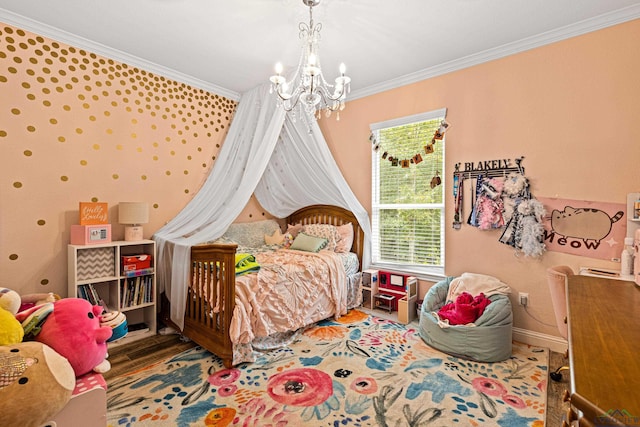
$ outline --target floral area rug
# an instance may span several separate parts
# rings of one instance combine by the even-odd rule
[[[193,348],[165,361],[110,381],[108,391],[108,425],[113,426],[375,426],[387,427],[410,426],[544,426],[549,349],[514,343],[512,358],[496,363],[480,363],[449,356],[426,345],[419,336],[414,324],[404,325],[353,310],[338,321],[324,321],[304,331],[287,347],[263,353],[256,362],[225,369],[218,358],[200,347]]]

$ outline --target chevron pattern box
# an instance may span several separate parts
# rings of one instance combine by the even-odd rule
[[[78,280],[85,280],[97,278],[111,277],[116,275],[115,268],[115,247],[106,247],[104,248],[92,248],[84,249],[78,252],[77,261],[77,272]]]

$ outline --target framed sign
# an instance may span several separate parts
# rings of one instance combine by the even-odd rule
[[[79,202],[79,225],[93,225],[108,224],[108,204],[100,202]]]

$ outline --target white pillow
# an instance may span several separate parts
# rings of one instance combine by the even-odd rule
[[[311,236],[313,236],[327,239],[327,245],[325,249],[331,251],[335,251],[338,242],[340,241],[341,237],[337,230],[335,226],[328,224],[308,224],[303,227],[303,232]]]

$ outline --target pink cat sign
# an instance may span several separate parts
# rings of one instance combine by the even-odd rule
[[[592,258],[603,259],[611,261],[619,258],[624,246],[624,239],[626,235],[626,205],[622,203],[610,203],[551,198],[536,197],[545,206],[546,214],[543,222],[544,230],[544,242],[547,250],[572,254]]]

